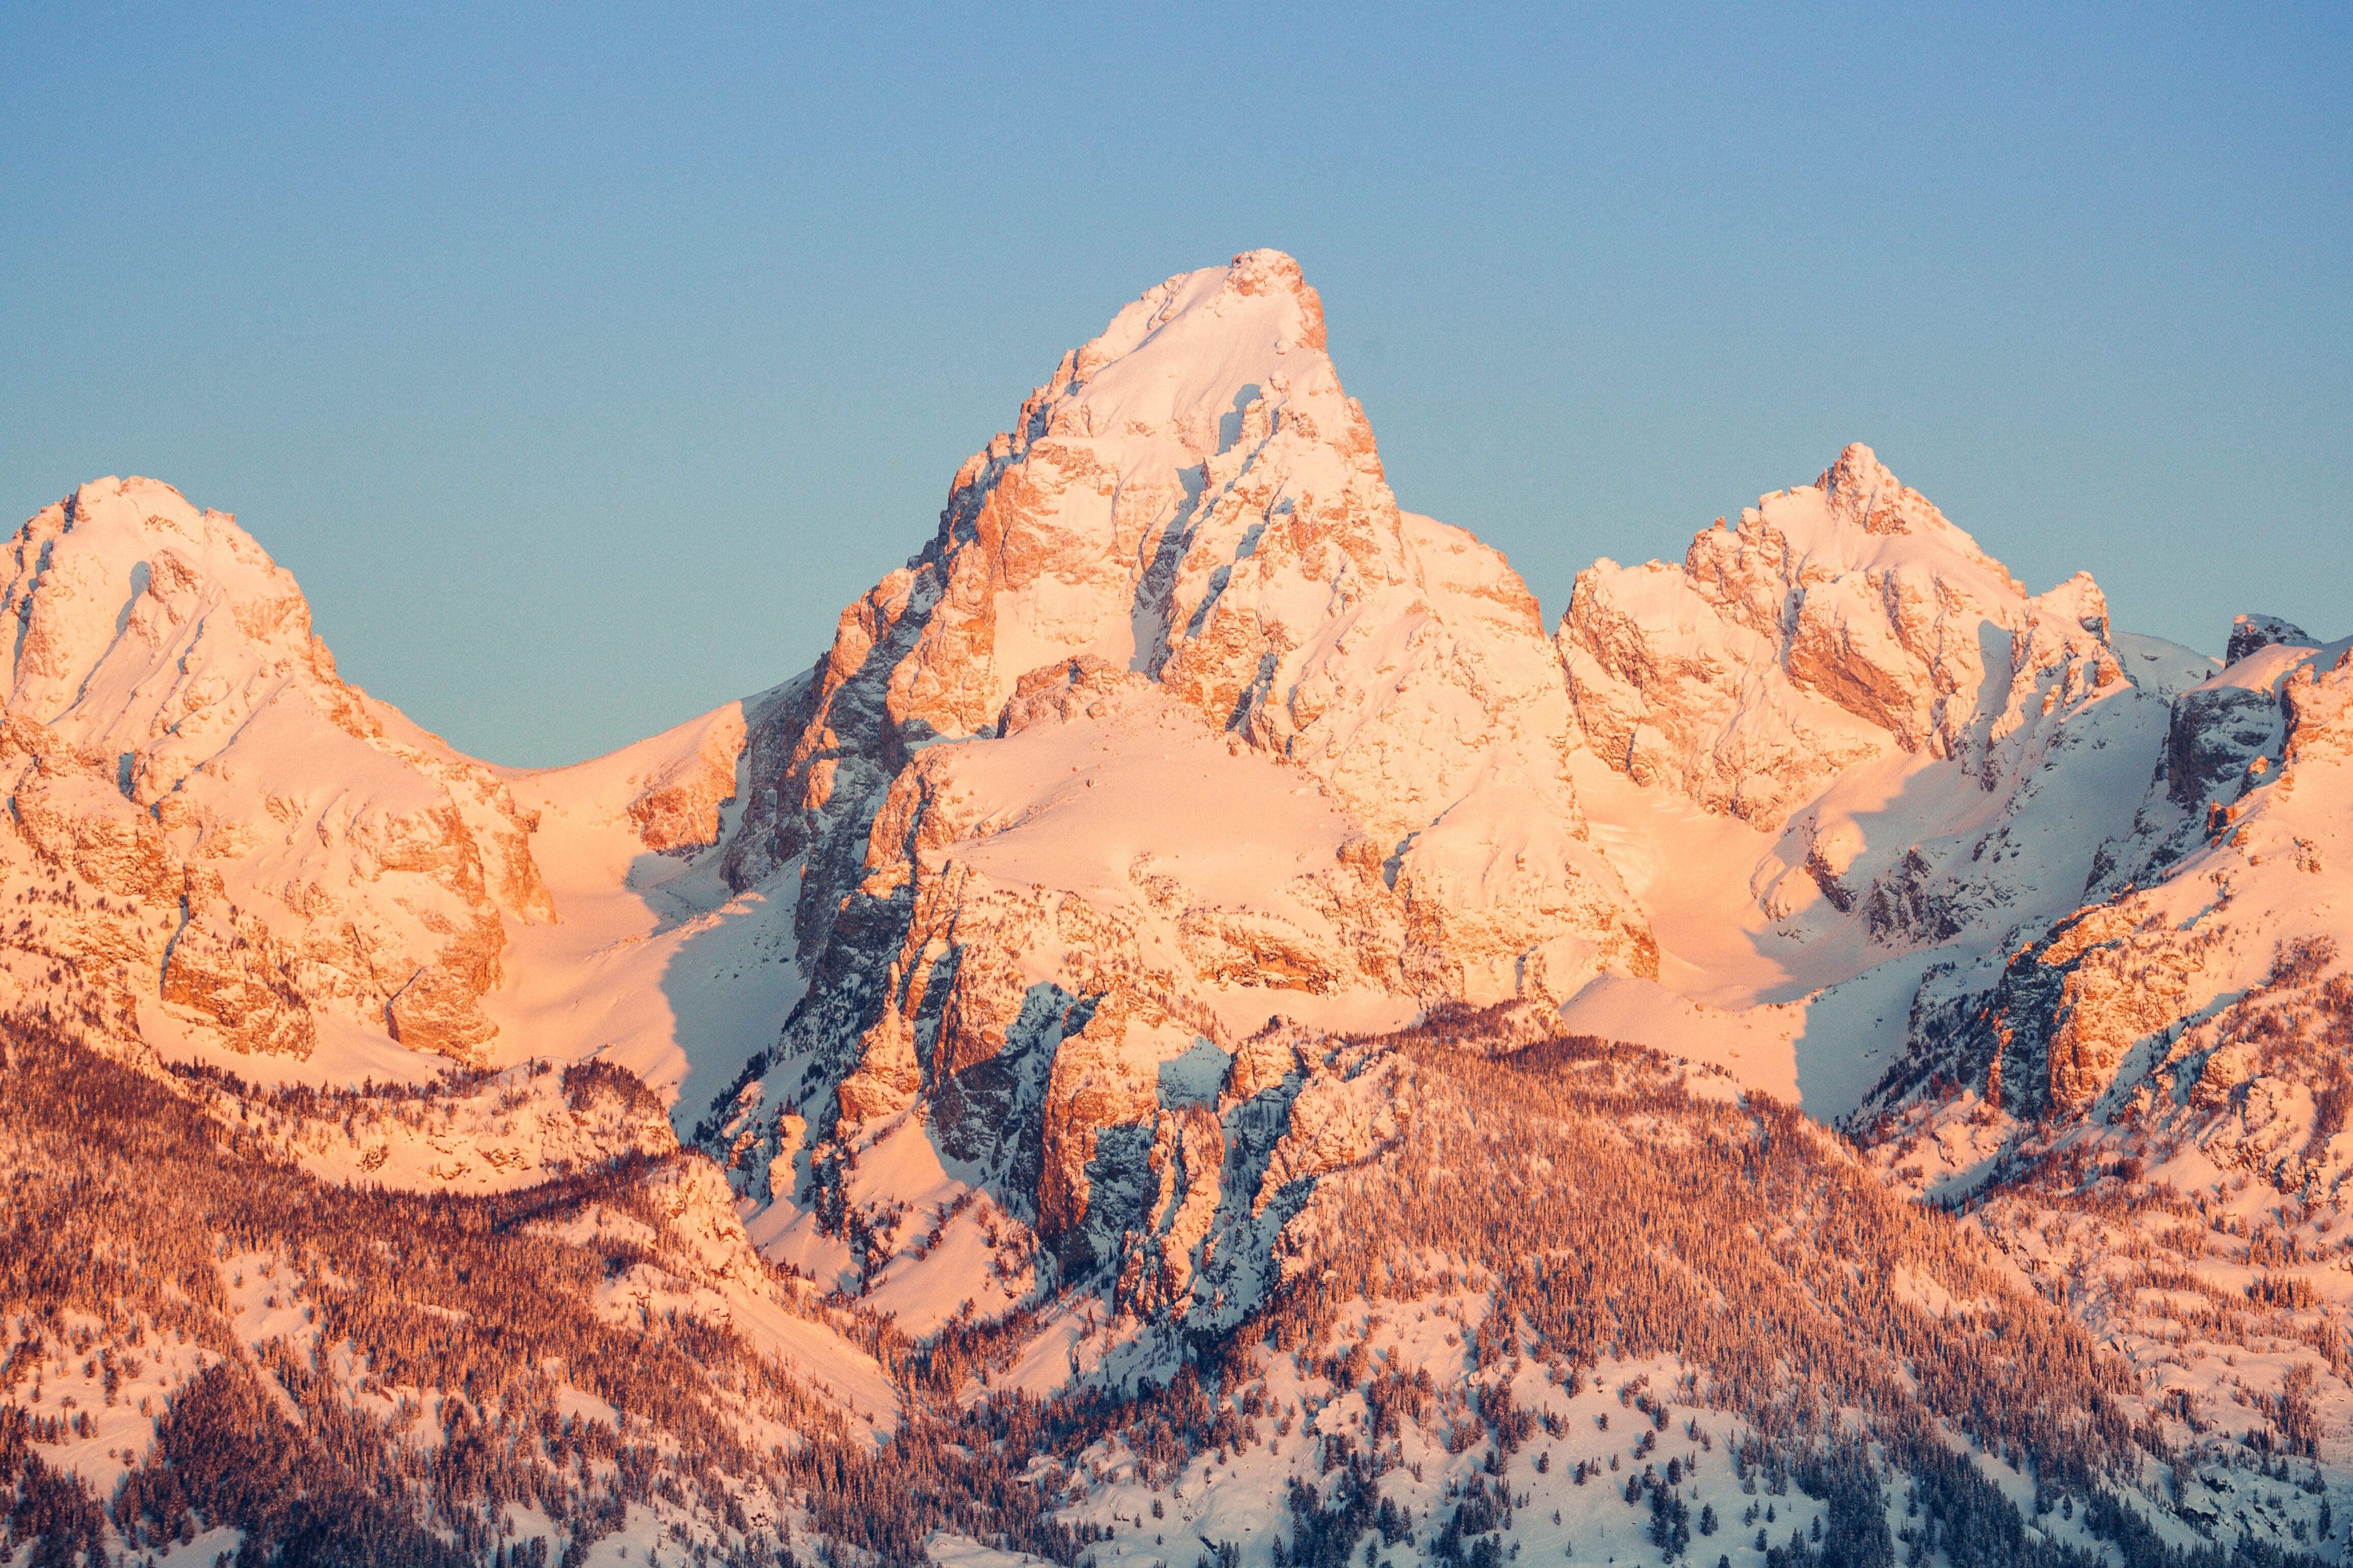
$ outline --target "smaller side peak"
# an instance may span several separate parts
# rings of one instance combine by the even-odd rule
[[[2247,656],[2265,647],[2320,647],[2322,644],[2294,624],[2277,616],[2261,614],[2247,614],[2235,616],[2224,659],[2225,666],[2235,664]]]
[[[2082,570],[2033,600],[2039,610],[2067,619],[2106,643],[2110,638],[2109,611],[2104,594],[2090,573]]]
[[[1824,492],[1832,520],[1858,527],[1867,533],[1885,535],[1924,532],[1929,526],[1947,524],[1940,511],[1919,492],[1903,484],[1863,442],[1850,443],[1816,483]]]
[[[145,478],[109,478],[84,484],[26,521],[0,552],[5,562],[5,599],[23,626],[13,661],[0,660],[0,676],[12,708],[50,724],[89,698],[91,724],[111,724],[149,677],[167,668],[176,671],[166,683],[192,679],[185,631],[193,617],[208,618],[216,630],[203,640],[202,658],[232,658],[235,645],[261,646],[319,665],[310,610],[295,579],[227,513],[199,509],[171,485]],[[121,675],[120,682],[91,684],[102,664]]]

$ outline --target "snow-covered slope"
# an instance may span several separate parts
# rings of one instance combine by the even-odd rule
[[[535,816],[533,843],[562,920],[512,933],[509,984],[484,1001],[501,1031],[496,1060],[601,1058],[623,1067],[686,1104],[701,1106],[727,1086],[746,1058],[767,1046],[805,989],[792,930],[798,888],[789,875],[736,889],[721,873],[719,847],[742,815],[746,729],[802,689],[797,680],[724,707],[605,757],[554,771],[501,770],[518,804]]]

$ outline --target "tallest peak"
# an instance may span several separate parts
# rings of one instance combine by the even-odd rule
[[[1361,421],[1361,411],[1352,413],[1327,355],[1322,302],[1293,258],[1277,250],[1243,252],[1228,264],[1172,276],[1122,308],[1097,336],[1066,356],[1024,412],[1020,441],[1048,431],[1116,440],[1123,453],[1103,455],[1134,479],[1137,466],[1167,471],[1164,478],[1231,446],[1248,407],[1263,399],[1268,418],[1285,406],[1306,426],[1335,432]]]
[[[1320,358],[1326,342],[1322,302],[1295,259],[1280,250],[1261,249],[1240,253],[1229,264],[1172,276],[1121,310],[1100,335],[1075,353],[1068,367],[1078,381],[1092,382],[1107,368],[1126,360],[1150,361],[1156,375],[1173,369],[1188,382],[1200,370],[1233,385],[1260,384],[1272,373],[1293,380],[1308,360]]]
[[[1825,494],[1830,511],[1836,520],[1860,528],[1865,532],[1883,535],[1921,532],[1946,521],[1939,510],[1918,491],[1902,484],[1866,444],[1851,442],[1817,482]]]
[[[1225,275],[1225,290],[1245,298],[1266,295],[1279,296],[1296,305],[1301,319],[1298,341],[1305,347],[1321,351],[1325,345],[1324,321],[1319,294],[1304,279],[1300,264],[1288,254],[1276,249],[1263,248],[1237,254]]]

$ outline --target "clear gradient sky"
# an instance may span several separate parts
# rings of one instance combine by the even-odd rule
[[[0,520],[12,524],[91,477],[145,472],[239,517],[301,580],[346,674],[480,756],[533,765],[590,756],[786,677],[820,653],[839,609],[929,537],[951,476],[1058,361],[1152,282],[1261,245],[1291,250],[1323,293],[1340,374],[1367,407],[1401,503],[1471,528],[1506,552],[1555,617],[1586,563],[1679,556],[1694,531],[1864,441],[2038,590],[2084,566],[2107,588],[2116,624],[2219,651],[2233,611],[2262,608],[2341,636],[2353,616],[2353,8],[2323,5],[1812,9],[1310,8],[978,5],[846,16],[779,6],[0,6]]]

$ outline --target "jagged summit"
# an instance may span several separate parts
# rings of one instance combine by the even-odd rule
[[[1695,537],[1680,567],[1656,562],[1629,570],[1606,560],[1580,574],[1556,637],[1584,734],[1606,761],[1639,782],[1671,784],[1710,809],[1772,826],[1846,767],[1897,751],[1962,761],[1989,782],[1993,750],[2035,718],[2046,675],[2077,662],[2087,667],[2063,691],[2067,701],[2116,682],[2122,671],[2107,644],[2106,604],[2085,573],[2037,597],[1859,443],[1847,447],[1814,485],[1767,494],[1729,527],[1722,520]]]
[[[1695,537],[1684,558],[1684,571],[1729,591],[1756,555],[1786,556],[1792,586],[1810,586],[1828,578],[1892,573],[1907,581],[1941,581],[1989,605],[2028,597],[2026,587],[1917,490],[1905,484],[1862,443],[1851,443],[1813,484],[1764,495],[1729,528],[1722,519]]]
[[[241,1049],[308,1057],[326,1018],[427,1049],[466,1055],[494,1035],[478,999],[499,982],[504,921],[554,917],[521,817],[503,782],[339,679],[298,585],[227,513],[199,510],[158,480],[107,479],[35,515],[11,541],[5,608],[22,630],[7,654],[8,720],[0,762],[18,807],[0,842],[0,877],[25,884],[66,874],[102,903],[28,936],[9,968],[18,976],[65,962],[90,993],[85,1005],[111,1030],[145,1034],[191,1031]]]
[[[1978,555],[1975,542],[1953,525],[1922,493],[1901,482],[1867,445],[1855,441],[1843,448],[1836,461],[1819,477],[1814,487],[1824,491],[1826,512],[1838,522],[1873,535],[1956,535],[1962,549]]]
[[[1321,300],[1293,258],[1272,249],[1238,255],[1230,265],[1174,276],[1120,311],[1102,334],[1067,355],[1044,393],[1069,399],[1061,406],[1087,411],[1084,434],[1132,435],[1138,427],[1176,433],[1196,459],[1223,445],[1219,426],[1248,401],[1244,388],[1262,388],[1274,376],[1299,382],[1318,364],[1329,371]]]
[[[945,567],[953,594],[990,593],[992,602],[955,619],[962,668],[952,673],[935,658],[899,684],[904,713],[939,734],[970,734],[985,727],[1028,669],[1085,652],[1155,675],[1203,634],[1234,578],[1269,574],[1240,563],[1308,536],[1342,552],[1297,565],[1322,580],[1346,575],[1375,585],[1409,577],[1396,502],[1383,482],[1371,429],[1324,353],[1320,301],[1288,256],[1256,250],[1227,266],[1176,276],[1124,309],[1102,335],[1070,353],[1025,403],[1014,426],[961,466],[934,542],[909,568]],[[1292,621],[1324,611],[1323,596],[1282,608]],[[1196,698],[1238,700],[1241,686],[1230,679]],[[1195,681],[1217,679],[1198,654],[1190,662]],[[923,654],[945,653],[944,624]]]
[[[1453,939],[1446,963],[1479,975],[1459,983],[1484,994],[1575,985],[1599,967],[1642,969],[1649,941],[1615,874],[1587,836],[1565,768],[1570,710],[1532,596],[1499,556],[1462,531],[1402,512],[1384,479],[1371,427],[1322,349],[1321,306],[1287,256],[1261,250],[1148,290],[1029,397],[1015,427],[962,465],[932,545],[848,612],[806,698],[755,736],[747,826],[728,855],[739,888],[802,856],[825,893],[803,906],[828,922],[865,868],[864,825],[920,743],[988,735],[1025,675],[1088,658],[1147,677],[1201,721],[1263,756],[1307,770],[1364,827],[1385,881],[1416,906],[1420,929]],[[1530,954],[1565,934],[1573,942],[1532,966]]]

